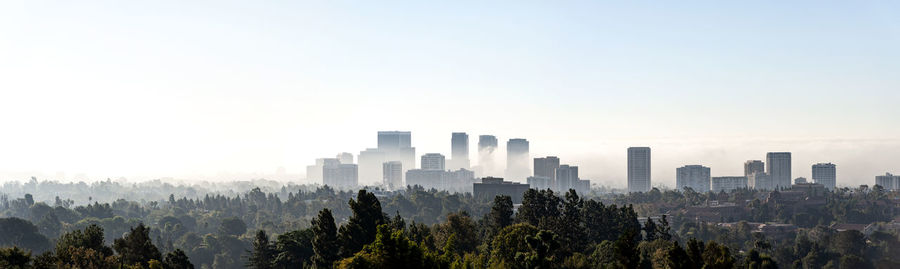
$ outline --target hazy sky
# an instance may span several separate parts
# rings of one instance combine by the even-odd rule
[[[744,4],[709,1],[427,1],[61,1],[0,1],[0,181],[22,179],[27,175],[83,174],[90,179],[212,176],[221,173],[273,173],[279,166],[299,175],[316,158],[375,147],[377,130],[411,130],[418,155],[436,151],[450,155],[450,131],[468,131],[473,151],[479,134],[496,134],[504,145],[511,136],[529,138],[533,156],[558,155],[564,162],[581,166],[582,177],[624,187],[626,146],[652,146],[654,184],[674,185],[675,168],[689,163],[711,166],[713,176],[742,174],[743,160],[764,159],[766,151],[793,151],[794,176],[809,176],[811,163],[832,161],[838,166],[838,185],[874,183],[874,175],[900,171],[900,1],[748,1]]]

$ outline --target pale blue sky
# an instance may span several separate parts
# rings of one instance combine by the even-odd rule
[[[213,175],[219,172],[270,172],[281,166],[297,174],[315,158],[374,147],[376,130],[411,130],[418,154],[449,151],[450,131],[468,131],[473,139],[480,134],[495,134],[502,140],[522,136],[532,141],[532,156],[557,155],[565,162],[581,165],[583,177],[624,186],[624,156],[627,145],[648,145],[654,148],[654,183],[674,185],[674,167],[698,163],[712,167],[713,176],[740,174],[743,160],[764,158],[766,151],[794,151],[794,176],[809,176],[809,164],[828,161],[838,164],[839,184],[873,183],[875,174],[900,170],[900,1],[751,1],[731,4],[720,1],[463,1],[286,1],[259,3],[232,1],[3,1],[0,10],[0,181],[31,173],[85,173],[91,178]]]

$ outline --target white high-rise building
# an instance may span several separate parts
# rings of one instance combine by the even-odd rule
[[[836,183],[836,166],[831,163],[819,163],[812,166],[812,179],[814,183],[822,184],[826,189],[831,190],[835,189]]]
[[[513,181],[524,181],[531,175],[530,162],[531,161],[529,153],[529,143],[526,139],[518,138],[508,139],[507,146],[507,158],[506,179]]]
[[[766,160],[766,171],[770,176],[775,188],[790,188],[792,184],[791,167],[791,152],[768,152]]]
[[[421,169],[426,170],[436,170],[445,171],[445,156],[441,154],[437,153],[429,153],[421,156]]]
[[[676,186],[678,190],[684,190],[687,186],[697,192],[704,193],[710,191],[710,168],[700,165],[687,165],[676,169]]]
[[[404,189],[404,185],[402,183],[403,174],[402,163],[398,161],[392,161],[388,162],[383,162],[383,183],[386,188],[390,190],[395,190]]]
[[[886,173],[885,175],[881,176],[876,176],[876,184],[882,187],[886,190],[896,190],[900,189],[900,176],[894,175],[890,173]]]
[[[736,189],[747,188],[747,178],[743,176],[727,176],[725,177],[712,177],[710,187],[711,187],[711,191],[716,193],[724,191],[725,192],[729,192]]]
[[[648,192],[651,188],[651,151],[649,147],[630,147],[628,150],[627,164],[628,192]]]

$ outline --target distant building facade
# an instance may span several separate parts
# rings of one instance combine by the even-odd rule
[[[710,168],[700,165],[687,165],[676,169],[676,186],[678,190],[684,190],[687,186],[697,192],[705,193],[710,191]]]
[[[469,137],[467,133],[461,132],[454,132],[451,136],[451,158],[449,164],[449,169],[453,170],[460,169],[470,169],[469,150]]]
[[[749,178],[752,174],[757,173],[765,173],[765,163],[760,160],[749,160],[744,163],[744,176],[745,176]]]
[[[336,158],[343,164],[353,164],[354,162],[354,158],[353,154],[345,152],[337,154]]]
[[[521,138],[514,138],[507,141],[507,157],[506,178],[512,180],[525,180],[531,173],[529,163],[530,158],[529,155],[529,141]]]
[[[522,203],[524,193],[529,189],[529,185],[520,183],[505,181],[501,178],[487,177],[482,179],[480,183],[473,183],[473,196],[477,198],[487,199],[491,201],[498,195],[503,195],[510,196],[514,204],[518,204]]]
[[[420,186],[426,189],[434,189],[442,191],[449,191],[464,192],[471,191],[471,184],[474,183],[474,174],[472,171],[464,169],[459,169],[455,171],[418,169],[413,169],[406,172],[407,186]]]
[[[558,157],[552,156],[549,156],[541,158],[534,158],[534,177],[544,177],[549,178],[553,181],[556,177],[556,169],[560,167],[560,161]]]
[[[651,188],[651,152],[649,147],[630,147],[628,149],[627,164],[628,192],[648,192]]]
[[[421,156],[421,169],[426,170],[438,170],[442,171],[445,170],[445,156],[441,154],[437,153],[429,153]]]
[[[329,186],[339,189],[353,189],[358,187],[358,166],[355,164],[340,164],[339,161],[337,165],[330,165],[326,164],[323,168],[323,184]]]
[[[398,161],[383,162],[383,183],[385,187],[390,190],[398,190],[403,188],[404,186],[402,183],[403,174],[402,163]]]
[[[738,189],[747,188],[748,181],[746,177],[742,176],[726,176],[722,177],[712,177],[710,185],[711,191],[717,193],[722,191],[727,192]]]
[[[814,183],[822,184],[825,188],[829,190],[833,190],[836,186],[836,166],[831,163],[819,163],[812,166],[812,179]]]
[[[876,180],[875,184],[880,186],[886,190],[900,190],[900,176],[891,174],[892,173],[887,173],[882,176],[876,176]]]
[[[792,178],[791,173],[791,152],[768,152],[766,160],[766,171],[770,176],[775,188],[790,188],[792,184],[791,183]]]
[[[774,183],[770,175],[769,174],[756,172],[751,174],[748,178],[748,187],[757,190],[774,190],[776,185]]]
[[[384,162],[395,161],[401,161],[403,171],[416,167],[415,148],[411,146],[411,132],[405,131],[379,131],[377,134],[377,148],[369,148],[359,153],[358,157],[359,177],[368,182],[378,182],[383,180],[383,166]]]

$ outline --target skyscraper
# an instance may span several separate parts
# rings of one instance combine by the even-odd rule
[[[402,163],[398,161],[392,161],[388,162],[383,162],[383,182],[384,186],[390,190],[394,190],[403,189],[404,187],[402,183],[403,172],[402,167]]]
[[[627,172],[628,182],[628,192],[648,192],[651,188],[651,151],[649,147],[630,147],[628,150],[627,164],[628,168]]]
[[[479,138],[478,147],[479,151],[487,150],[492,152],[493,151],[498,147],[498,141],[496,137],[492,135],[480,135]]]
[[[498,176],[502,173],[496,163],[494,151],[495,152],[498,147],[498,141],[496,137],[491,135],[480,135],[478,143],[478,165],[474,169],[477,176]]]
[[[697,192],[704,193],[710,191],[710,168],[700,165],[687,165],[676,169],[676,186],[678,190],[684,190],[687,186]]]
[[[826,189],[831,190],[835,189],[836,183],[836,166],[831,163],[819,163],[812,166],[812,179],[814,183],[822,184]]]
[[[765,173],[765,164],[760,160],[749,160],[744,163],[744,174],[746,177],[750,177],[753,173]]]
[[[766,160],[766,171],[770,176],[775,188],[790,188],[792,180],[791,171],[791,152],[768,152]]]
[[[421,169],[426,170],[436,170],[445,171],[445,156],[441,154],[437,153],[429,153],[421,156]]]
[[[359,178],[369,183],[375,183],[383,180],[383,163],[391,161],[401,161],[403,170],[405,171],[416,167],[415,148],[411,146],[411,133],[407,131],[379,131],[377,138],[378,148],[372,148],[361,151],[358,157],[359,169]]]
[[[469,150],[469,138],[467,133],[461,132],[453,132],[451,139],[451,158],[448,166],[451,170],[464,169],[470,169]]]
[[[576,166],[564,165],[560,165],[555,172],[555,180],[556,184],[555,189],[561,192],[566,192],[570,189],[577,189],[579,188],[578,184],[579,182],[578,167]],[[575,191],[581,191],[580,189]]]
[[[514,138],[507,141],[507,159],[506,178],[513,181],[524,181],[531,173],[529,165],[529,143],[526,139],[518,138]]]
[[[379,149],[392,149],[411,148],[411,132],[405,131],[378,131],[378,139],[377,141]]]
[[[560,167],[560,161],[558,157],[554,156],[549,156],[541,158],[534,158],[534,176],[547,178],[551,180],[555,180],[556,176],[556,169]]]

